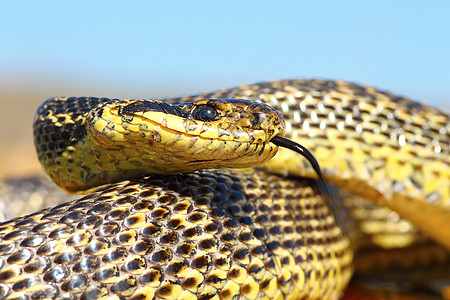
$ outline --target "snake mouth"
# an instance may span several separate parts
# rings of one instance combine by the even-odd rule
[[[309,162],[317,174],[320,180],[324,182],[324,178],[321,171],[319,163],[317,161],[313,155],[308,149],[301,145],[281,136],[277,135],[271,139],[271,142],[276,145],[280,147],[283,147],[289,149],[298,153],[305,157]]]

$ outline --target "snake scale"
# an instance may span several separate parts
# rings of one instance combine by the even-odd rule
[[[42,299],[47,298],[82,299],[336,299],[340,297],[353,272],[353,258],[359,236],[355,224],[341,198],[343,193],[357,194],[377,204],[385,205],[416,225],[421,231],[446,247],[450,248],[448,224],[450,217],[449,118],[446,113],[376,89],[338,81],[298,79],[268,82],[187,97],[170,99],[166,102],[107,99],[103,98],[52,98],[39,108],[35,118],[35,143],[41,161],[55,183],[70,191],[90,189],[102,183],[106,185],[82,198],[0,224],[0,299]],[[281,135],[302,145],[314,154],[327,181],[341,189],[324,186],[311,162],[299,154],[270,142]],[[206,154],[206,158],[179,167],[184,158],[181,149],[194,149],[191,154]],[[232,167],[254,166],[268,160],[262,168],[239,170],[194,170],[220,167],[222,162]],[[243,99],[265,103],[280,111],[284,119],[264,105],[238,100],[207,100],[224,98]],[[163,155],[157,158],[143,147],[158,148],[158,142],[164,142]],[[143,172],[160,173],[166,171],[166,175],[141,176]],[[411,226],[399,219],[390,225]],[[245,159],[231,156],[242,149]],[[186,134],[195,138],[186,143],[181,137]],[[214,124],[222,116],[228,125]],[[218,140],[226,141],[225,145],[215,146]],[[167,103],[185,103],[176,106]]]

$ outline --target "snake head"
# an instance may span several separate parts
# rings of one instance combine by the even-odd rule
[[[103,147],[109,156],[121,156],[113,152],[127,153],[125,160],[132,160],[134,165],[145,174],[159,173],[164,174],[172,174],[210,168],[240,168],[251,167],[263,164],[276,154],[278,147],[269,141],[276,136],[284,136],[285,123],[281,113],[265,104],[238,99],[206,99],[183,104],[172,105],[160,100],[125,100],[117,103],[100,106],[93,110],[88,117],[89,135],[95,148]],[[127,168],[126,162],[119,163],[123,168]],[[99,148],[93,152],[99,152]]]
[[[284,138],[285,122],[281,114],[273,108],[265,104],[239,99],[210,99],[198,100],[191,103],[171,104],[157,100],[124,100],[100,98],[50,98],[40,110],[34,126],[39,139],[37,147],[40,158],[52,179],[61,187],[70,192],[82,191],[104,184],[154,174],[176,174],[211,168],[245,168],[257,166],[266,162],[276,154],[279,146],[286,147],[301,153],[311,161],[315,161],[307,150],[287,142]],[[51,141],[59,142],[50,145],[46,132],[52,133]],[[61,115],[52,115],[56,112],[62,111]],[[70,128],[76,128],[75,132],[71,133]],[[64,122],[63,127],[57,122]],[[58,147],[54,152],[49,150]]]

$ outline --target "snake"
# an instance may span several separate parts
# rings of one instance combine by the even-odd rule
[[[58,97],[47,100],[37,110],[33,126],[36,147],[39,159],[50,178],[61,188],[71,193],[88,193],[81,198],[4,222],[0,224],[0,299],[95,299],[338,299],[348,284],[354,269],[354,257],[360,235],[341,195],[353,195],[387,207],[409,224],[444,247],[450,248],[450,219],[449,116],[445,112],[375,88],[339,81],[296,79],[266,82],[183,97],[162,100],[97,98],[93,97]]]

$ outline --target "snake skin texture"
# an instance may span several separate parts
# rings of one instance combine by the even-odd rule
[[[78,200],[4,223],[0,226],[0,298],[26,297],[39,298],[40,296],[89,299],[110,295],[135,299],[209,299],[213,298],[234,299],[239,296],[251,299],[269,299],[291,297],[336,298],[350,279],[353,254],[349,240],[338,226],[321,194],[313,189],[314,183],[310,180],[288,180],[275,175],[269,176],[262,171],[244,172],[202,172],[171,177],[150,178],[135,182],[116,185]]]
[[[0,299],[40,299],[44,298],[87,299],[339,299],[353,274],[355,253],[361,246],[361,230],[371,236],[371,243],[390,248],[408,245],[413,248],[421,230],[443,244],[448,245],[449,170],[449,129],[448,114],[375,89],[336,81],[310,80],[291,80],[264,83],[169,100],[179,102],[208,98],[243,98],[268,103],[283,113],[286,120],[286,136],[310,149],[319,161],[327,179],[340,188],[322,189],[317,180],[297,177],[316,177],[308,163],[284,148],[264,169],[240,171],[199,171],[188,174],[169,176],[152,176],[107,186],[84,197],[5,222],[0,224]],[[37,131],[39,142],[46,145],[43,152],[53,155],[52,147],[68,147],[66,138],[75,142],[84,137],[82,118],[73,120],[65,111],[90,110],[82,106],[68,108],[60,112],[64,117],[55,118],[55,112],[41,112],[51,124],[59,123],[60,133]],[[439,259],[428,259],[444,265],[448,264],[448,250],[438,246],[436,252]],[[379,204],[385,204],[391,208],[375,208],[360,196]],[[366,268],[369,255],[363,253],[359,270]]]

